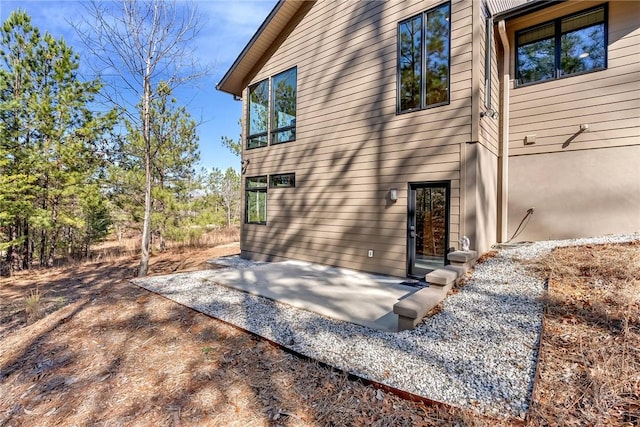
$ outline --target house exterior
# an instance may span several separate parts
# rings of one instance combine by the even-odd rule
[[[640,231],[640,3],[632,1],[481,1],[459,0],[385,1],[281,0],[217,86],[243,101],[243,220],[241,245],[242,257],[267,260],[297,259],[385,274],[417,277],[446,263],[446,253],[466,235],[472,249],[483,252],[496,242],[566,238]]]

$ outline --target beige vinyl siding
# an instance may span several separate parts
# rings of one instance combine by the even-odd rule
[[[297,94],[296,141],[268,147],[244,151],[243,158],[250,161],[244,177],[296,172],[296,188],[268,189],[267,225],[244,224],[242,231],[242,251],[247,256],[266,259],[293,258],[400,276],[406,275],[407,195],[408,182],[451,181],[450,246],[458,244],[460,225],[460,168],[461,146],[471,139],[471,83],[472,53],[471,2],[452,1],[451,72],[450,104],[421,111],[396,115],[397,22],[443,3],[438,1],[382,2],[359,2],[319,0],[254,75],[251,84],[296,66],[298,79]],[[387,200],[389,188],[398,188],[399,198],[394,204]],[[367,258],[367,249],[374,249],[374,258]]]
[[[635,2],[609,2],[609,27],[608,69],[512,89],[510,93],[510,155],[516,155],[640,144],[640,74],[637,67],[640,62],[640,30],[637,25],[640,20],[640,9]],[[509,29],[512,39],[515,31],[542,21],[566,15],[602,3],[570,2],[560,8],[552,8],[509,24]],[[581,124],[589,124],[589,131],[574,137]],[[525,145],[524,140],[527,135],[537,135],[535,144]]]

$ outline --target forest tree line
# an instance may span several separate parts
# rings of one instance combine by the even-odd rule
[[[197,123],[175,97],[175,74],[147,73],[143,95],[129,106],[116,102],[107,102],[105,82],[98,78],[87,80],[80,77],[80,56],[63,40],[32,26],[30,16],[17,9],[5,21],[0,32],[0,274],[4,275],[36,265],[52,266],[55,258],[63,256],[80,259],[89,255],[91,246],[113,232],[142,234],[144,226],[148,220],[148,239],[163,248],[165,240],[183,241],[212,227],[231,227],[239,221],[240,193],[240,175],[235,169],[198,169],[199,156]],[[225,137],[222,144],[237,152],[237,143]],[[147,20],[143,10],[133,11]],[[151,25],[163,25],[160,20]],[[146,274],[146,265],[140,272]]]

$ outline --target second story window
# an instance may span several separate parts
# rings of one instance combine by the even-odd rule
[[[292,68],[275,76],[252,85],[248,88],[247,123],[247,135],[246,148],[251,149],[295,140],[296,136],[297,74],[297,68]]]
[[[294,68],[275,76],[272,80],[272,106],[271,129],[271,143],[273,144],[290,141],[295,139],[296,114],[296,99],[297,91],[296,84],[297,70]]]
[[[247,127],[248,136],[247,141],[247,148],[254,148],[266,146],[268,141],[268,116],[269,94],[269,80],[264,80],[249,87],[249,93]]]
[[[533,27],[525,29],[516,33],[516,76],[518,85],[540,82],[591,71],[606,69],[606,37],[607,33],[606,22],[606,6],[600,7],[565,17]]]
[[[427,108],[449,103],[450,69],[450,5],[446,3],[399,23],[398,30],[398,63],[397,112],[404,112]]]

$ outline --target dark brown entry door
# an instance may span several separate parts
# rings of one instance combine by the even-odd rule
[[[429,182],[427,183],[413,183],[409,185],[408,212],[408,275],[414,277],[422,277],[427,273],[445,265],[448,245],[449,228],[448,224],[450,199],[450,182]]]

